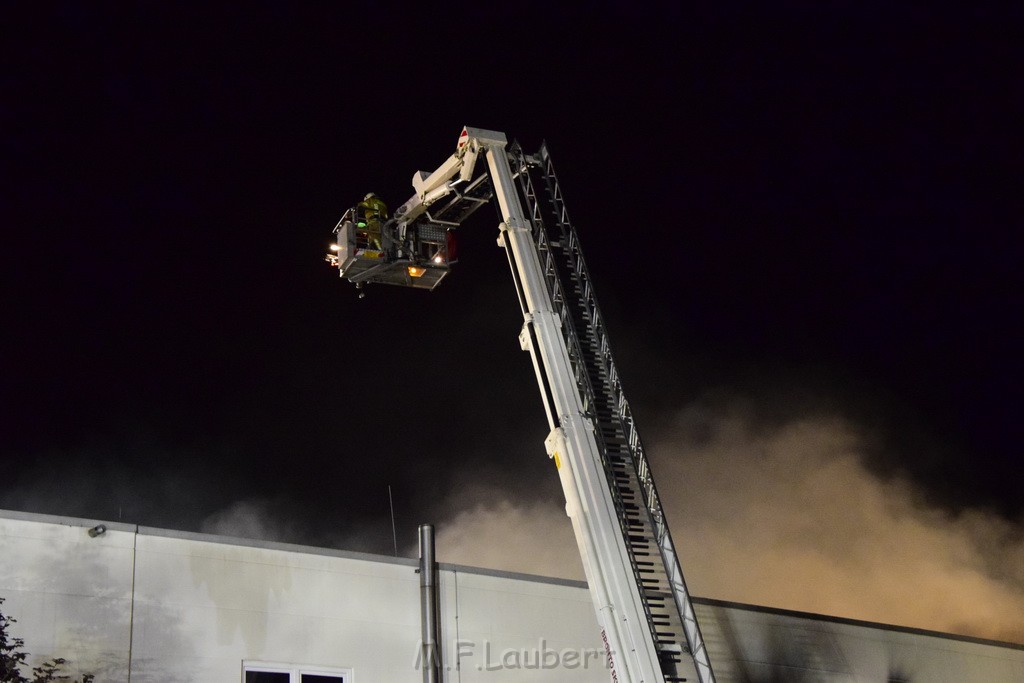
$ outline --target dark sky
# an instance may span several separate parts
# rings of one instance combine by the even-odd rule
[[[929,505],[952,515],[979,508],[1016,524],[1021,518],[1021,195],[1022,14],[933,8],[934,3],[777,3],[755,10],[725,5],[591,3],[586,10],[527,3],[485,13],[436,4],[419,12],[335,3],[17,3],[8,9],[0,106],[4,240],[0,506],[196,530],[239,501],[259,501],[281,539],[391,552],[387,486],[393,486],[401,547],[412,541],[417,522],[443,523],[483,489],[520,501],[557,501],[560,491],[542,450],[546,426],[528,358],[517,346],[521,320],[490,207],[462,228],[461,263],[435,293],[375,286],[364,301],[321,260],[339,215],[371,189],[394,207],[409,197],[413,172],[433,169],[451,153],[462,125],[502,130],[532,149],[547,139],[597,287],[624,380],[643,434],[664,432],[685,406],[743,402],[756,430],[815,415],[839,416],[867,435],[861,458],[875,476],[909,480]]]

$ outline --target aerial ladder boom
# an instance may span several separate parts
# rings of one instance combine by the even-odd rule
[[[465,127],[455,153],[434,172],[414,175],[415,195],[398,210],[389,228],[397,235],[416,233],[442,216],[465,216],[493,197],[501,215],[498,244],[506,250],[524,320],[519,340],[532,359],[550,430],[544,445],[558,472],[598,620],[613,681],[640,683],[688,681],[712,683],[715,679],[645,454],[622,390],[590,279],[545,145],[536,155],[525,155],[517,145],[509,146],[504,133]],[[485,157],[488,173],[473,177],[479,156]],[[384,262],[404,262],[397,252],[385,255]],[[341,276],[360,282],[352,276],[340,262]],[[540,201],[536,186],[541,185],[547,201]]]

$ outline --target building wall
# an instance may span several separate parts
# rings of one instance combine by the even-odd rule
[[[779,681],[865,683],[1024,683],[1024,646],[999,643],[932,632],[791,612],[701,599],[695,608],[719,683],[734,681],[745,683],[775,682]]]
[[[589,591],[577,582],[546,583],[500,575],[488,575],[472,569],[441,566],[442,627],[446,664],[458,670],[448,678],[462,683],[520,681],[605,681],[608,676],[596,618]]]
[[[346,683],[422,681],[417,662],[420,641],[419,586],[416,561],[105,523],[106,532],[92,539],[87,531],[95,522],[0,511],[0,597],[7,599],[1,611],[18,619],[12,631],[24,640],[34,663],[57,656],[69,659],[71,674],[94,673],[97,683],[127,681],[222,683],[241,680],[244,661],[351,671]],[[700,599],[695,606],[719,682],[756,683],[763,681],[879,681],[1019,683],[1024,680],[1024,647]],[[440,573],[440,616],[447,681],[501,683],[507,681],[608,681],[589,591],[577,582],[442,565]]]
[[[34,662],[60,656],[71,661],[71,671],[81,673],[79,666],[97,675],[97,681],[125,679],[128,666],[131,628],[132,582],[135,535],[133,526],[108,524],[109,529],[102,537],[90,538],[86,530],[91,524],[57,523],[55,518],[0,512],[0,597],[4,598],[3,613],[18,619],[10,631],[24,640]]]
[[[106,523],[107,531],[94,539],[87,533],[93,522],[0,512],[0,597],[7,598],[2,611],[19,619],[13,630],[37,662],[57,655],[70,661],[72,674],[97,673],[97,681],[129,681],[163,683],[178,681],[240,681],[243,661],[307,665],[352,671],[351,682],[421,682],[419,578],[416,561],[192,534]],[[444,565],[439,573],[444,664],[450,668],[449,681],[586,681],[603,678],[602,662],[597,658],[597,627],[588,592],[578,584],[470,570]],[[589,667],[529,669],[543,649],[549,650],[548,661],[562,650],[590,652]]]
[[[267,548],[243,546],[157,534],[141,529],[138,539],[135,615],[135,639],[132,649],[132,679],[139,681],[239,681],[242,660],[281,662],[354,669],[358,680],[419,680],[411,664],[419,637],[418,580],[412,566]],[[181,671],[183,660],[191,666]]]

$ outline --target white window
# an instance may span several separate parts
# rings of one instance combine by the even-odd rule
[[[334,669],[321,667],[261,662],[251,662],[245,661],[243,665],[243,683],[353,683],[353,677],[350,669]]]

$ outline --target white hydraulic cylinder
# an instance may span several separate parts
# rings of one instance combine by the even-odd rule
[[[443,185],[458,173],[462,166],[462,159],[454,153],[432,173],[425,177],[418,173],[413,176],[413,186],[419,197],[423,200],[427,194]]]
[[[552,430],[546,441],[546,450],[556,463],[566,500],[566,510],[572,522],[608,657],[612,682],[649,683],[664,681],[657,654],[603,468],[592,421],[585,417],[558,319],[546,292],[540,258],[519,200],[505,148],[506,139],[503,133],[470,129],[470,143],[476,143],[486,155],[495,194],[503,220],[499,243],[506,248],[521,294],[525,323],[522,340],[532,354]]]

